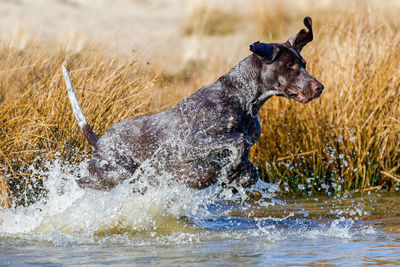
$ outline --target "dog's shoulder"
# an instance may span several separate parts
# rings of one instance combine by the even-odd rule
[[[237,94],[232,90],[230,90],[219,80],[211,84],[205,86],[201,88],[192,95],[187,100],[195,102],[197,108],[211,108],[221,110],[221,109],[228,110],[233,112],[235,109],[240,110],[241,108],[241,100]]]

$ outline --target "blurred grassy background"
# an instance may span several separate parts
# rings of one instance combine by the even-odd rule
[[[117,24],[129,15],[128,8],[136,7],[137,19],[145,21],[148,9],[155,13],[149,18],[154,24],[139,24],[142,35],[131,32],[132,43],[124,39],[94,38],[94,32],[86,34],[79,23],[58,28],[61,34],[35,34],[35,30],[25,29],[1,31],[0,46],[0,190],[2,205],[8,205],[12,199],[19,199],[21,204],[27,204],[40,194],[41,178],[33,176],[31,165],[41,169],[44,162],[59,157],[68,162],[78,162],[90,155],[90,147],[83,138],[72,114],[61,74],[61,63],[66,64],[70,71],[81,106],[95,132],[99,134],[118,121],[135,116],[165,110],[202,86],[216,80],[249,53],[248,47],[254,40],[283,42],[303,28],[302,19],[307,14],[313,18],[314,41],[305,47],[302,53],[307,62],[307,69],[324,84],[326,89],[320,98],[306,105],[282,98],[273,98],[266,103],[259,114],[263,128],[261,138],[251,155],[264,180],[279,183],[282,191],[296,194],[339,192],[380,188],[397,191],[400,180],[399,149],[400,117],[400,62],[399,5],[394,1],[317,1],[229,1],[229,4],[211,0],[182,2],[178,0],[138,1],[122,1],[117,1],[126,14],[120,16],[116,7],[110,9]],[[90,5],[82,1],[60,1],[55,9],[60,11],[69,23],[68,12],[84,13]],[[21,0],[17,9],[25,10],[28,4]],[[155,39],[139,39],[146,32]],[[107,9],[106,0],[104,6],[98,5],[94,9]],[[10,9],[15,3],[0,3]],[[169,30],[164,33],[160,30],[164,24]],[[63,34],[74,30],[80,34]],[[104,29],[112,34],[114,28]],[[130,20],[136,21],[133,14]]]

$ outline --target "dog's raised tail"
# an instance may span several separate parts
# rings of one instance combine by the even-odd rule
[[[81,109],[74,91],[68,70],[66,69],[64,65],[62,65],[64,79],[65,79],[66,86],[73,112],[77,120],[79,126],[84,136],[90,144],[94,147],[97,142],[99,138],[98,137],[93,131],[86,120],[86,119]]]

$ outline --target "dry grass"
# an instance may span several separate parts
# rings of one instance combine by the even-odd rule
[[[4,180],[12,180],[11,189],[15,192],[25,192],[34,177],[29,167],[33,163],[37,167],[41,167],[42,163],[53,158],[55,154],[59,154],[66,160],[74,161],[79,160],[90,152],[88,146],[81,133],[71,112],[71,108],[66,94],[64,81],[61,72],[61,63],[67,64],[70,70],[74,85],[83,110],[95,131],[100,134],[113,124],[129,117],[143,114],[151,109],[150,101],[154,79],[138,67],[133,58],[116,58],[105,56],[101,50],[90,47],[84,47],[80,53],[72,53],[62,49],[49,49],[47,45],[31,43],[22,50],[6,47],[2,48],[0,54],[0,64],[5,68],[0,73],[0,92],[4,98],[0,106],[0,171],[4,176],[0,185],[2,192],[8,192]],[[13,177],[21,180],[21,184]],[[7,198],[7,194],[3,194],[3,198]]]
[[[194,1],[191,1],[187,7],[186,17],[185,22],[183,28],[184,33],[187,35],[197,34],[202,35],[215,35],[228,34],[234,32],[240,19],[239,13],[232,8],[228,8],[220,3],[213,1],[207,1],[198,0]]]
[[[298,183],[316,191],[322,184],[333,184],[336,190],[351,190],[379,185],[393,188],[397,181],[387,176],[383,176],[382,171],[394,174],[400,172],[400,136],[400,75],[398,67],[400,63],[400,35],[398,31],[399,24],[380,14],[374,15],[362,10],[358,10],[345,16],[327,22],[323,27],[315,29],[317,33],[316,41],[306,48],[304,54],[308,62],[308,69],[325,84],[326,90],[320,99],[308,105],[294,104],[286,100],[276,99],[266,105],[262,113],[262,119],[266,128],[253,157],[270,179],[276,181],[277,176],[286,189],[294,192],[298,191]]]
[[[348,191],[379,186],[393,189],[399,182],[400,164],[400,90],[400,49],[399,18],[383,9],[370,14],[367,7],[361,7],[328,16],[326,11],[313,14],[316,35],[313,42],[305,48],[303,54],[307,61],[309,71],[326,85],[326,90],[318,100],[305,105],[281,98],[274,98],[266,103],[260,114],[263,127],[261,139],[252,152],[252,160],[256,162],[264,179],[280,183],[282,189],[295,193],[307,191]],[[8,203],[13,194],[17,197],[30,187],[34,178],[28,168],[33,163],[38,166],[58,153],[68,161],[78,161],[90,154],[90,149],[82,137],[71,111],[61,74],[61,64],[66,60],[83,110],[96,133],[100,134],[111,125],[126,118],[147,113],[153,113],[167,108],[184,97],[185,88],[189,94],[211,79],[223,74],[232,64],[221,64],[220,58],[230,58],[233,51],[226,49],[207,62],[196,61],[186,64],[184,69],[172,75],[164,74],[155,82],[156,67],[145,67],[128,57],[123,58],[107,55],[98,47],[85,47],[81,51],[73,53],[56,45],[31,43],[20,49],[5,45],[0,48],[0,101],[0,189],[3,203]],[[276,6],[282,24],[299,29],[303,14],[298,14],[294,26]],[[266,25],[262,11],[260,7],[257,14],[250,12],[256,22]],[[262,31],[267,34],[284,31],[269,28]],[[191,32],[211,32],[215,30],[195,30]]]
[[[260,33],[267,36],[271,39],[275,39],[283,33],[286,33],[290,24],[292,24],[293,20],[298,17],[298,13],[294,13],[293,8],[284,1],[269,1],[257,0],[252,3],[252,7],[249,19],[253,20],[260,29]]]

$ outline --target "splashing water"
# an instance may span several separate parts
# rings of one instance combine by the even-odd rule
[[[0,238],[18,238],[50,242],[56,245],[120,243],[127,245],[141,245],[169,243],[188,243],[225,239],[235,239],[240,240],[252,238],[265,239],[273,241],[296,237],[311,238],[349,238],[362,234],[374,234],[375,230],[371,227],[358,226],[353,219],[342,217],[326,222],[308,218],[307,212],[285,212],[285,202],[274,198],[272,192],[276,189],[276,185],[266,184],[260,181],[252,188],[261,192],[262,197],[259,201],[250,200],[244,189],[239,189],[239,193],[235,195],[216,186],[203,190],[190,189],[165,177],[165,182],[153,187],[142,178],[135,183],[124,183],[108,192],[79,188],[74,180],[87,174],[87,162],[83,162],[78,166],[64,166],[57,160],[47,166],[48,172],[39,174],[48,176],[43,185],[48,192],[46,198],[30,206],[0,210]],[[272,207],[275,211],[282,210],[279,216],[275,217],[268,212]],[[133,193],[133,188],[146,188],[145,193]]]

